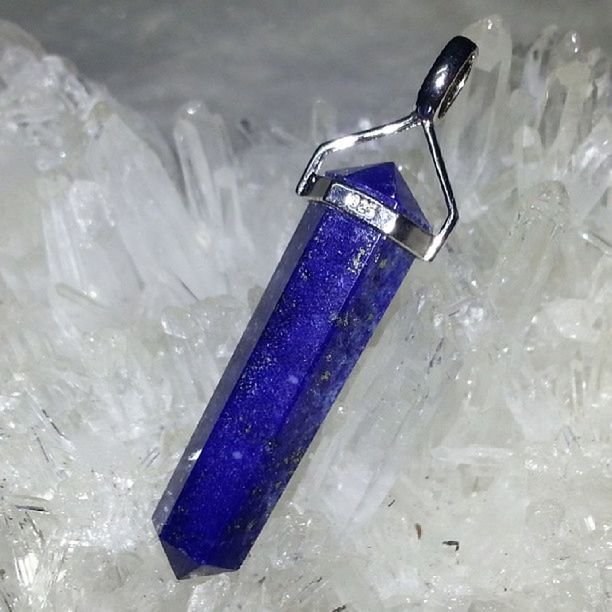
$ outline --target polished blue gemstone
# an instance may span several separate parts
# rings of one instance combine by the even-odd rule
[[[411,255],[368,225],[327,205],[310,203],[230,361],[153,517],[163,546],[177,578],[194,573],[211,573],[239,569],[271,512],[413,262]],[[329,173],[347,185],[365,192],[427,229],[427,222],[393,162]]]

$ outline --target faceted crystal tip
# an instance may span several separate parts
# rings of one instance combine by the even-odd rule
[[[410,220],[426,232],[430,232],[431,228],[408,186],[404,180],[395,163],[391,162],[386,162],[372,165],[329,171],[328,175],[342,180],[347,185],[370,195],[391,209],[408,216]]]
[[[176,578],[180,580],[197,576],[209,576],[230,571],[234,571],[239,568],[215,567],[217,566],[202,565],[175,547],[161,539],[161,543],[172,570]]]

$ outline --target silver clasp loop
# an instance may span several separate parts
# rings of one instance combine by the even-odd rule
[[[449,41],[431,67],[418,93],[415,111],[402,119],[326,142],[318,147],[309,162],[296,188],[297,195],[339,207],[338,199],[328,197],[332,181],[319,173],[325,159],[330,154],[349,149],[359,144],[408,130],[418,125],[422,126],[447,208],[447,217],[437,234],[428,234],[404,216],[389,209],[381,203],[372,200],[372,204],[379,207],[376,218],[384,217],[390,220],[384,224],[377,224],[364,219],[415,256],[426,261],[431,261],[446,241],[458,219],[458,211],[434,128],[434,120],[444,116],[465,84],[477,55],[477,46],[466,37],[458,36]],[[348,207],[339,206],[347,212],[354,214]]]

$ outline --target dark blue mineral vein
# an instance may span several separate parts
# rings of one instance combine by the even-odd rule
[[[414,259],[407,252],[365,224],[330,207],[312,202],[308,207],[275,272],[155,512],[154,521],[173,570],[179,578],[194,572],[211,573],[239,568],[250,549],[405,276]],[[427,229],[428,225],[408,187],[392,163],[329,173],[349,185],[373,196]]]

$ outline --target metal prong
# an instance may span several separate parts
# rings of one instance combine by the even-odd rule
[[[445,201],[447,209],[447,216],[438,233],[433,236],[429,246],[423,258],[426,261],[432,261],[449,236],[458,220],[459,216],[457,206],[441,152],[437,139],[432,121],[423,121],[422,125],[436,172]]]
[[[415,111],[408,116],[393,122],[338,138],[324,143],[318,147],[309,162],[296,188],[296,193],[300,196],[309,196],[309,190],[312,186],[321,167],[325,158],[330,154],[348,149],[363,143],[407,130],[420,124],[422,122]]]
[[[360,217],[340,203],[339,199],[330,195],[332,191],[330,179],[319,173],[326,157],[332,153],[342,151],[363,143],[407,130],[418,125],[422,125],[447,208],[448,215],[437,234],[428,234],[403,215],[393,212],[394,222],[376,223],[367,219],[361,219],[385,234],[421,260],[431,261],[446,241],[458,219],[458,210],[437,139],[433,123],[435,119],[444,116],[465,84],[477,55],[477,46],[469,39],[459,36],[449,41],[433,64],[419,91],[415,111],[402,119],[326,142],[318,147],[309,162],[296,188],[297,194],[338,207],[350,214]],[[378,201],[376,219],[386,218],[391,211]]]

